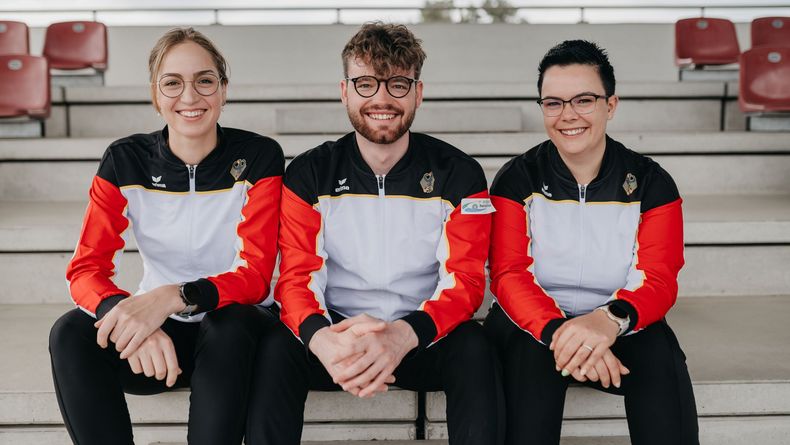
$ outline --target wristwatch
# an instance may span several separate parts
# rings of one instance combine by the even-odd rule
[[[595,310],[598,310],[606,314],[608,318],[618,324],[619,330],[617,336],[621,336],[626,333],[629,327],[630,323],[630,316],[619,308],[615,307],[614,308],[610,305],[605,305],[596,308]]]
[[[185,293],[185,286],[188,284],[185,282],[181,282],[178,289],[180,297],[185,305],[185,308],[176,314],[177,316],[187,318],[194,314],[198,310],[198,305],[191,302],[187,297]]]

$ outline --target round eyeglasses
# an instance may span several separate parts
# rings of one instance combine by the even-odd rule
[[[159,79],[158,84],[158,88],[163,95],[169,98],[175,98],[183,94],[186,83],[191,83],[195,91],[202,96],[210,96],[217,92],[217,91],[222,80],[213,73],[207,73],[197,76],[194,80],[188,81],[184,80],[181,76],[173,75],[166,75]]]
[[[571,108],[578,114],[591,114],[595,109],[598,99],[608,99],[608,96],[592,94],[580,94],[568,100],[563,100],[558,98],[550,97],[538,100],[537,103],[541,106],[544,116],[549,117],[554,117],[562,114],[565,104],[570,104]]]
[[[355,91],[362,97],[367,98],[372,97],[378,92],[381,83],[384,83],[387,91],[393,98],[401,98],[406,96],[410,91],[412,84],[419,82],[419,80],[410,78],[403,76],[396,76],[385,79],[379,79],[373,76],[361,76],[354,78],[347,78],[344,80],[351,81],[354,85]]]

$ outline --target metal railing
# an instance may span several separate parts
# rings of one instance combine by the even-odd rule
[[[438,21],[450,21],[455,22],[464,21],[463,17],[477,13],[484,23],[499,12],[513,12],[517,14],[522,12],[555,11],[578,12],[578,23],[588,23],[589,11],[647,11],[654,10],[668,11],[672,10],[693,11],[703,17],[711,10],[774,10],[787,9],[790,15],[790,4],[751,4],[747,5],[719,4],[696,5],[692,4],[638,4],[622,5],[590,4],[581,6],[553,5],[547,2],[539,4],[515,5],[503,8],[487,8],[472,6],[465,7],[421,6],[313,6],[255,7],[251,6],[237,7],[155,7],[135,8],[110,6],[99,8],[47,9],[43,8],[7,9],[0,6],[0,19],[7,15],[32,14],[81,14],[90,15],[93,21],[101,21],[104,13],[209,13],[213,18],[210,25],[228,25],[222,18],[222,13],[245,12],[270,13],[333,13],[335,24],[356,23],[342,19],[345,12],[381,12],[385,11],[420,14],[427,9],[435,13],[446,13],[451,18]]]

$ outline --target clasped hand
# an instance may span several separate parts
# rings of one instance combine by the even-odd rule
[[[109,341],[113,342],[122,359],[128,359],[152,333],[162,325],[168,316],[184,308],[184,304],[180,297],[177,285],[164,285],[149,292],[122,300],[101,319],[96,322],[94,326],[98,328],[96,341],[99,346],[106,348]]]
[[[590,313],[568,320],[553,334],[551,343],[549,347],[553,352],[557,371],[561,371],[564,376],[571,375],[577,380],[581,382],[588,380],[599,381],[603,387],[608,388],[610,383],[619,388],[621,383],[621,376],[626,375],[630,372],[610,350],[616,339],[619,327],[601,311],[594,311]]]
[[[401,320],[388,323],[365,314],[361,314],[329,327],[323,328],[315,333],[309,345],[310,349],[319,359],[335,382],[345,390],[359,397],[368,397],[388,390],[388,385],[395,382],[394,371],[408,352],[418,345],[417,336],[409,324]]]

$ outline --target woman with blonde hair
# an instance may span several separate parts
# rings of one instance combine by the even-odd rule
[[[271,298],[256,306],[268,296],[276,256],[281,180],[284,167],[283,151],[275,141],[251,132],[221,127],[217,124],[226,101],[228,80],[227,63],[219,51],[204,35],[191,28],[177,28],[161,36],[148,58],[153,106],[166,123],[164,129],[148,134],[136,134],[116,141],[106,150],[92,183],[81,235],[67,272],[72,299],[79,308],[66,313],[53,326],[50,337],[53,376],[60,409],[73,442],[81,444],[132,444],[133,435],[124,393],[149,394],[190,386],[189,444],[240,444],[244,432],[248,388],[257,340],[265,328],[279,319]],[[143,277],[134,296],[112,281],[131,230],[144,264]]]

